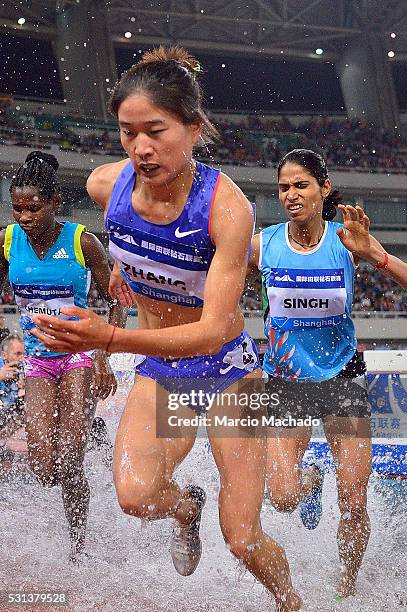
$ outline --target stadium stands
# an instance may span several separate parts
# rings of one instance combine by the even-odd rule
[[[337,170],[397,173],[404,173],[407,168],[407,139],[401,130],[399,134],[376,131],[364,121],[318,116],[294,122],[287,116],[272,118],[242,115],[238,121],[235,116],[229,120],[215,113],[212,118],[220,133],[221,142],[200,152],[199,157],[204,161],[246,166],[274,167],[283,154],[296,147],[319,149],[325,156],[331,170]],[[48,148],[56,143],[61,150],[121,157],[122,153],[117,129],[114,123],[108,124],[98,120],[90,121],[79,117],[56,115],[40,112],[24,112],[16,105],[11,105],[0,114],[0,145],[15,145],[33,148]]]

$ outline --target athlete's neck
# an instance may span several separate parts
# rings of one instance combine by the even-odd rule
[[[325,221],[318,215],[313,218],[303,225],[298,224],[293,221],[289,222],[288,228],[290,236],[297,245],[298,243],[305,248],[314,246],[320,242],[325,228]]]
[[[30,243],[33,248],[37,254],[42,255],[46,253],[55,243],[60,233],[63,226],[60,222],[59,224],[55,219],[50,224],[45,227],[40,233],[33,236],[27,236]]]
[[[160,185],[152,185],[141,181],[136,183],[135,191],[137,195],[137,200],[148,206],[152,206],[155,204],[166,204],[172,208],[182,208],[186,201],[190,192],[194,177],[196,166],[194,162],[186,165],[185,169],[168,182]]]

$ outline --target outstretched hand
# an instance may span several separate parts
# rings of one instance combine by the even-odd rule
[[[337,233],[343,245],[353,254],[363,258],[369,251],[371,244],[369,230],[370,222],[368,217],[360,206],[355,207],[348,205],[339,205],[338,207],[342,212],[344,228],[338,228]]]
[[[79,320],[66,320],[60,319],[46,315],[36,315],[32,317],[36,327],[30,332],[42,341],[46,347],[53,351],[58,352],[76,353],[96,349],[106,349],[110,338],[113,327],[109,324],[101,317],[97,315],[89,309],[85,309],[74,306],[61,308],[61,312],[66,315],[77,318]]]

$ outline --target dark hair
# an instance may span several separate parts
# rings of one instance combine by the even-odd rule
[[[144,53],[141,60],[124,73],[116,84],[112,92],[109,103],[109,110],[117,118],[120,105],[128,97],[136,93],[146,93],[155,105],[178,116],[182,123],[189,125],[198,120],[202,123],[204,142],[213,142],[219,140],[219,133],[209,120],[202,107],[203,99],[203,93],[197,76],[201,70],[199,62],[183,48],[176,46],[170,47],[160,46],[160,47]]]
[[[278,165],[278,178],[282,168],[288,163],[294,163],[302,166],[316,179],[320,187],[324,186],[325,181],[329,178],[327,166],[323,157],[319,154],[311,150],[305,149],[295,149],[283,156]],[[323,204],[322,219],[330,221],[336,216],[337,206],[343,202],[343,198],[341,194],[338,190],[334,190],[324,199]]]
[[[60,186],[56,174],[59,164],[55,156],[39,151],[32,151],[27,157],[23,165],[20,166],[11,182],[10,189],[10,194],[15,187],[33,186],[37,187],[40,194],[49,200],[55,195],[60,193]]]

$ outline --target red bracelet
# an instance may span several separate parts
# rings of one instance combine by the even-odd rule
[[[384,258],[382,263],[378,262],[375,265],[375,269],[385,269],[388,267],[389,259],[388,253],[385,250],[383,253]]]
[[[108,352],[113,339],[116,328],[116,327],[112,325],[112,330],[110,338],[106,346],[106,347],[105,351]]]

